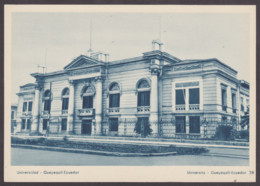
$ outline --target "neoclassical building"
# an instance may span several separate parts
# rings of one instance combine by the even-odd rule
[[[218,125],[225,123],[231,124],[238,129],[240,117],[249,105],[249,83],[237,79],[237,71],[215,58],[199,60],[181,60],[161,50],[161,42],[153,42],[153,50],[142,54],[142,56],[115,61],[109,61],[108,56],[101,53],[94,53],[87,55],[80,55],[60,71],[45,73],[36,73],[30,74],[36,79],[36,83],[30,83],[20,87],[17,119],[17,130],[24,133],[41,133],[75,135],[89,135],[138,136],[135,130],[136,125],[140,125],[143,130],[145,125],[150,125],[152,132],[151,136],[172,137],[203,138],[213,136]],[[159,49],[155,49],[158,43]]]

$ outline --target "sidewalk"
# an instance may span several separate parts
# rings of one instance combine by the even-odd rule
[[[90,142],[105,143],[136,144],[144,145],[167,146],[171,145],[180,146],[187,146],[193,147],[191,146],[204,147],[222,148],[237,149],[249,149],[249,143],[247,142],[225,141],[203,140],[195,140],[179,139],[175,139],[153,138],[146,138],[126,137],[122,137],[100,136],[86,136],[68,135],[68,140],[73,141]],[[62,140],[63,140],[64,136],[49,135],[47,138]],[[31,136],[15,135],[13,136],[24,138],[40,138],[45,136]]]

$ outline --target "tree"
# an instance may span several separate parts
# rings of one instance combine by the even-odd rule
[[[152,133],[152,129],[150,127],[150,123],[148,122],[144,122],[146,121],[142,120],[138,122],[137,122],[135,126],[134,131],[139,134],[141,134],[142,137],[145,137],[151,134]]]
[[[249,111],[249,107],[247,107],[247,112],[245,112],[244,116],[241,117],[241,121],[240,124],[242,128],[246,128],[249,129],[249,120],[250,116]]]

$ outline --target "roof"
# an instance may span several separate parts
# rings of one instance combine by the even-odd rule
[[[36,84],[34,83],[28,83],[19,87],[21,88],[33,86],[36,86]]]

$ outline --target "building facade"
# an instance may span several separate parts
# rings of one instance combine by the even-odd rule
[[[202,60],[181,60],[161,50],[161,46],[159,42],[159,50],[153,50],[138,57],[115,61],[108,61],[108,56],[101,53],[89,55],[80,55],[60,71],[45,73],[35,73],[31,74],[36,80],[35,84],[30,83],[20,87],[17,120],[18,131],[26,133],[35,133],[65,135],[99,135],[122,136],[141,136],[145,127],[149,125],[152,130],[151,136],[155,136],[179,138],[208,138],[214,136],[217,126],[224,123],[231,124],[234,128],[239,129],[239,119],[249,104],[249,84],[238,80],[236,71],[215,58]],[[141,132],[136,132],[139,125]]]
[[[16,128],[16,121],[17,109],[17,105],[16,104],[12,104],[11,107],[11,133],[14,133]]]

